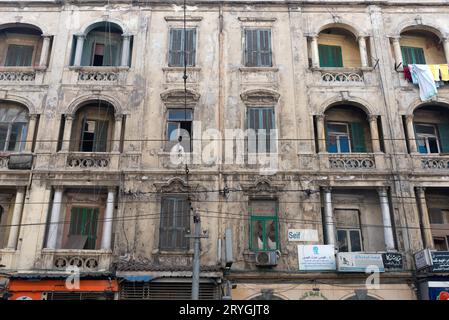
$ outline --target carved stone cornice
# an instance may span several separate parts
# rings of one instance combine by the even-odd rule
[[[285,185],[275,182],[268,180],[270,179],[263,178],[261,179],[257,179],[254,183],[242,184],[240,185],[243,192],[247,195],[255,195],[260,196],[260,195],[264,196],[269,195],[275,195],[282,191]]]
[[[241,98],[245,104],[253,105],[267,104],[274,105],[278,103],[280,96],[281,95],[277,92],[272,90],[266,89],[251,89],[253,90],[248,90],[240,94]]]

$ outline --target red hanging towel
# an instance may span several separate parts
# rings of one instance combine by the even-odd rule
[[[412,79],[409,67],[407,66],[403,66],[404,76],[407,81],[412,82]]]

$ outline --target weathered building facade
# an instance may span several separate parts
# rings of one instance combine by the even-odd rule
[[[449,64],[449,8],[444,1],[317,1],[188,1],[185,17],[181,1],[97,1],[0,1],[0,206],[0,268],[12,298],[43,292],[46,298],[92,297],[128,299],[189,298],[191,281],[192,243],[186,236],[193,227],[193,213],[199,213],[208,238],[202,240],[200,298],[218,298],[231,295],[235,299],[270,298],[293,299],[418,299],[420,280],[447,281],[447,273],[417,273],[413,255],[425,248],[449,252],[449,127],[449,88],[442,80],[436,98],[422,102],[418,87],[404,80],[404,64]],[[298,244],[332,245],[340,252],[401,253],[402,267],[380,273],[380,288],[366,287],[366,272],[300,271],[298,267]],[[247,153],[247,141],[232,130],[263,129],[276,133],[275,143]],[[60,289],[72,266],[81,271],[80,290]],[[191,135],[179,144],[187,153],[173,157],[172,148],[177,142],[178,128]],[[289,230],[309,230],[311,237],[300,242],[289,240]],[[269,165],[251,162],[251,156],[268,155]],[[233,265],[226,269],[226,253],[232,243]],[[218,148],[220,159],[210,159],[211,146]],[[233,241],[223,238],[228,228]],[[184,62],[188,73],[184,87]]]

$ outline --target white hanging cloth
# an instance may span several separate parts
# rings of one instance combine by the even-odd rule
[[[410,70],[412,74],[416,77],[419,86],[420,92],[420,97],[422,101],[426,101],[437,95],[437,89],[434,78],[428,66],[429,65],[424,65],[412,64]]]

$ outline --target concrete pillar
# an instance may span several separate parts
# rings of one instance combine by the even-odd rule
[[[391,221],[391,217],[389,204],[388,197],[388,193],[386,188],[378,188],[378,191],[382,216],[384,232],[384,236],[386,248],[387,251],[395,250],[395,246],[393,230]]]
[[[335,225],[334,220],[333,209],[332,202],[331,189],[332,188],[328,187],[323,189],[324,193],[324,214],[325,212],[324,218],[325,230],[326,234],[327,244],[331,245],[335,245],[336,243]]]
[[[364,36],[360,36],[358,39],[359,50],[360,54],[361,62],[361,67],[363,68],[368,67],[368,58],[366,44],[366,37]]]
[[[112,149],[113,152],[119,152],[120,150],[120,146],[122,131],[122,123],[123,115],[119,114],[121,115],[115,115],[115,121],[113,138]]]
[[[442,41],[444,51],[446,62],[448,65],[449,63],[449,38],[443,38]]]
[[[318,68],[320,67],[319,60],[318,41],[318,37],[319,36],[315,35],[311,37],[311,41],[312,67],[314,68]]]
[[[402,53],[400,43],[400,37],[394,37],[393,39],[392,37],[392,42],[394,51],[394,55],[396,66],[401,66],[397,69],[399,70],[403,70],[403,64]]]
[[[30,117],[28,124],[28,128],[26,137],[25,148],[25,152],[32,152],[32,147],[35,133],[36,127],[37,115],[35,114],[31,114]]]
[[[74,62],[74,66],[81,66],[81,61],[84,43],[85,37],[84,33],[80,35],[76,35],[76,45]]]
[[[434,249],[434,244],[432,235],[431,231],[429,214],[425,196],[425,187],[417,187],[416,190],[418,201],[418,207],[420,212],[421,220],[421,229],[422,231],[424,248]]]
[[[101,245],[101,249],[106,250],[111,250],[112,228],[113,219],[115,196],[115,188],[109,188],[108,191],[107,202],[104,220],[103,225],[102,238]]]
[[[65,123],[64,128],[63,139],[62,144],[61,151],[69,151],[71,137],[73,120],[74,117],[71,115],[66,115],[65,118]]]
[[[42,68],[47,68],[48,56],[49,56],[50,42],[51,36],[43,34],[42,36],[43,38],[43,44],[42,46],[40,59],[39,63],[39,67]]]
[[[123,67],[127,67],[129,62],[130,47],[130,43],[131,35],[127,34],[123,34],[122,37],[123,41],[122,42],[122,47],[121,66]]]
[[[25,191],[25,187],[19,187],[16,192],[16,196],[11,224],[8,240],[7,248],[10,249],[16,250],[19,232],[23,208],[24,195]]]
[[[375,153],[379,153],[381,152],[380,145],[380,138],[378,129],[378,125],[377,121],[378,117],[377,115],[369,115],[368,119],[370,128],[371,139],[372,143],[373,152]]]
[[[410,153],[417,153],[417,146],[415,134],[414,125],[414,120],[413,122],[414,117],[412,113],[411,115],[406,115],[406,125],[408,140],[409,145],[410,149]]]
[[[56,187],[55,189],[51,214],[50,223],[48,230],[47,244],[46,247],[52,249],[56,249],[57,245],[58,235],[59,224],[60,222],[61,208],[63,189],[62,187]]]
[[[317,122],[318,145],[318,150],[321,154],[321,152],[326,152],[326,142],[325,123],[324,124],[325,115],[323,114],[316,116]]]

